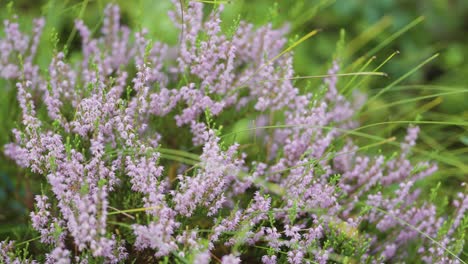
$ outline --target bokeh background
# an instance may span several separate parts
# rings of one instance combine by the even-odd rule
[[[382,125],[372,125],[361,131],[384,137],[401,136],[409,123],[405,121],[419,120],[441,122],[436,124],[421,124],[422,130],[416,159],[439,162],[440,170],[428,180],[419,184],[426,193],[440,182],[444,197],[439,203],[446,202],[468,177],[468,0],[381,0],[377,1],[365,0],[290,0],[232,0],[224,4],[224,25],[227,30],[240,18],[256,25],[271,23],[274,27],[289,26],[291,43],[314,29],[320,29],[320,33],[294,48],[296,73],[303,76],[326,74],[333,60],[339,59],[343,72],[371,71],[381,64],[395,52],[400,52],[378,70],[387,73],[387,77],[348,76],[340,78],[339,85],[347,95],[352,91],[366,92],[371,97],[404,75],[403,80],[373,101],[357,117],[363,125],[388,122]],[[32,19],[39,16],[46,17],[46,28],[43,35],[37,62],[46,70],[54,41],[58,37],[59,47],[68,46],[72,60],[80,46],[80,38],[73,28],[73,20],[79,17],[97,33],[102,21],[102,11],[108,2],[103,0],[76,1],[58,0],[26,0],[10,1],[0,0],[0,20],[11,18],[16,14],[24,30],[30,30]],[[32,176],[20,170],[0,152],[0,237],[17,233],[25,232],[28,221],[27,213],[32,209],[34,194],[40,193],[41,185]],[[168,10],[175,7],[169,0],[115,0],[122,8],[122,23],[135,29],[146,28],[154,39],[173,44],[177,43],[178,31],[174,28],[167,15]],[[18,121],[19,114],[15,97],[14,84],[0,80],[0,146],[11,141],[11,130]],[[318,87],[322,81],[321,77],[297,81],[297,87]],[[415,71],[418,65],[435,54],[440,55]],[[208,10],[214,6],[207,3]],[[369,66],[363,67],[369,59]]]

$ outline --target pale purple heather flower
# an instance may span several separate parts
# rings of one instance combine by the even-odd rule
[[[48,200],[47,196],[41,196],[37,195],[35,198],[36,202],[37,212],[32,212],[31,214],[32,224],[35,229],[38,230],[45,226],[47,223],[49,219],[50,212],[47,210],[50,208],[50,204],[46,201]]]
[[[4,263],[12,263],[13,261],[10,255],[14,248],[14,241],[8,241],[4,240],[6,241],[0,241],[0,260]]]
[[[99,191],[93,190],[100,178],[107,179],[112,183],[112,176],[102,176],[103,174],[110,175],[102,165],[99,173],[95,170],[100,167],[99,162],[91,162],[84,167],[88,173],[87,181],[83,182],[81,178],[84,174],[82,165],[83,159],[81,155],[72,151],[68,154],[74,159],[68,159],[65,148],[60,136],[51,132],[37,135],[41,124],[29,115],[34,113],[26,92],[21,92],[23,87],[19,84],[20,91],[18,95],[23,106],[23,114],[29,122],[24,123],[30,127],[26,134],[30,139],[26,146],[29,156],[30,169],[41,174],[44,170],[48,171],[48,179],[56,196],[59,200],[58,206],[65,221],[67,228],[80,250],[89,247],[94,256],[103,256],[114,259],[113,252],[114,241],[104,237],[105,233],[107,203],[106,192],[103,188]],[[48,206],[44,203],[43,199],[38,199],[39,214],[32,214],[37,229],[41,230],[43,242],[51,243],[50,233],[43,232],[46,224],[44,220],[38,219],[47,215],[46,210]],[[77,193],[86,183],[91,193],[83,196]],[[50,225],[56,224],[63,225],[60,220],[56,219]],[[48,231],[53,232],[54,227]],[[98,199],[102,203],[97,203]]]
[[[325,96],[326,102],[332,107],[327,114],[327,118],[329,122],[335,122],[338,127],[345,128],[351,128],[355,126],[354,121],[350,120],[354,114],[355,109],[359,109],[359,104],[353,106],[351,102],[346,99],[343,95],[339,94],[337,87],[338,78],[337,78],[336,74],[338,74],[340,69],[338,62],[334,61],[332,67],[327,74],[331,75],[325,79],[325,83],[327,86],[327,92]]]
[[[319,239],[324,235],[324,229],[322,225],[317,225],[317,227],[313,228],[314,227],[309,228],[308,232],[304,234],[305,241],[304,239],[304,241],[306,245],[310,245]]]
[[[406,135],[404,144],[403,142],[402,145],[402,151],[404,154],[408,154],[408,151],[409,153],[411,147],[413,147],[416,143],[420,129],[416,126],[410,126],[408,129],[407,135]]]
[[[125,247],[151,253],[158,258],[174,253],[181,257],[192,253],[196,263],[210,263],[210,252],[219,244],[230,246],[237,244],[253,246],[260,242],[275,252],[263,252],[262,263],[278,263],[277,251],[287,251],[285,258],[291,263],[315,262],[326,263],[334,248],[324,249],[323,241],[335,236],[332,226],[337,226],[353,238],[361,236],[371,241],[361,260],[404,261],[406,246],[414,241],[421,241],[422,260],[450,263],[442,248],[423,240],[420,233],[401,224],[400,219],[435,238],[444,221],[433,204],[416,202],[420,191],[414,188],[414,182],[432,174],[438,166],[425,162],[413,164],[409,158],[420,128],[411,126],[401,146],[401,154],[388,160],[383,155],[373,156],[356,153],[360,148],[347,138],[346,144],[333,155],[330,150],[343,131],[357,126],[352,117],[363,101],[358,98],[351,102],[338,92],[339,63],[334,62],[325,81],[323,99],[311,93],[301,94],[294,85],[293,54],[286,54],[272,61],[285,48],[287,28],[274,29],[269,25],[257,28],[242,21],[231,36],[221,32],[221,6],[205,17],[202,3],[189,2],[182,19],[178,1],[174,1],[176,7],[171,16],[177,27],[184,30],[176,47],[157,42],[151,44],[145,29],[135,33],[134,42],[129,29],[121,25],[119,8],[115,5],[107,5],[99,39],[94,37],[82,21],[76,21],[75,25],[82,38],[82,61],[77,65],[69,64],[62,51],[54,54],[46,77],[39,75],[39,67],[33,64],[44,20],[35,20],[32,38],[20,32],[18,23],[5,21],[5,39],[0,39],[0,77],[17,81],[18,102],[22,111],[21,126],[13,131],[14,141],[4,147],[5,154],[20,166],[44,177],[50,186],[52,196],[36,196],[36,211],[31,213],[32,227],[41,234],[41,241],[56,247],[45,257],[49,263],[92,262],[98,257],[109,263],[124,262],[128,256]],[[229,146],[212,126],[201,121],[208,111],[215,119],[226,110],[238,110],[242,108],[255,112],[258,125],[282,125],[275,130],[263,129],[256,135],[267,148],[265,161],[240,152],[237,142]],[[193,168],[180,166],[175,180],[170,178],[158,149],[167,143],[162,127],[153,128],[154,119],[172,122],[181,129],[190,128],[193,146],[175,145],[186,150],[201,145],[201,153]],[[142,199],[131,206],[144,206],[146,215],[130,220],[135,242],[132,246],[118,238],[108,223],[111,197],[127,187]],[[440,242],[447,247],[451,246],[468,206],[466,195],[460,194],[454,202],[457,211],[447,237]],[[212,232],[206,238],[192,218],[195,214],[208,220]],[[59,130],[37,117],[35,105],[38,101],[38,109],[46,109],[50,119],[58,120]],[[20,262],[6,254],[14,249],[12,243],[0,242],[2,262]],[[387,235],[360,234],[359,226],[364,221]],[[241,259],[228,252],[222,258],[222,263],[240,263]],[[376,187],[398,186],[394,194],[374,191]],[[356,215],[364,202],[372,207],[366,215]],[[285,114],[281,122],[270,119],[278,110]],[[248,205],[238,205],[247,193],[253,194]],[[26,58],[23,69],[19,66],[18,55]],[[335,174],[340,176],[336,185],[330,183]],[[73,244],[74,250],[65,246],[65,238]],[[42,101],[33,100],[37,94]],[[224,212],[236,208],[228,215]]]
[[[64,70],[65,65],[63,61],[64,54],[59,52],[53,60],[49,68],[50,80],[48,87],[45,92],[44,97],[44,102],[48,109],[49,117],[54,120],[59,119],[60,121],[60,116],[59,114],[62,103],[60,96],[62,92],[62,85],[66,88],[68,85],[67,81],[61,82],[59,79],[59,72]]]
[[[16,21],[17,17],[14,17],[14,21],[5,20],[4,23],[5,38],[0,40],[0,77],[7,79],[18,79],[21,77],[31,82],[30,86],[34,89],[45,87],[43,79],[39,73],[39,67],[33,64],[33,60],[36,55],[45,20],[42,18],[33,20],[33,35],[32,39],[27,35],[19,31],[19,25]]]
[[[271,206],[271,199],[260,195],[259,192],[256,192],[252,202],[245,211],[238,210],[228,218],[224,219],[213,228],[214,232],[210,238],[210,246],[219,239],[220,234],[227,231],[231,231],[248,226],[249,227],[253,226],[268,218],[268,212]],[[228,245],[232,245],[236,243],[243,243],[244,241],[248,244],[252,245],[259,241],[263,237],[263,233],[259,232],[255,233],[251,231],[247,231],[244,238],[233,238],[229,241],[224,244]]]
[[[102,100],[98,94],[94,94],[92,97],[83,99],[79,104],[77,113],[75,114],[76,118],[71,124],[74,132],[84,137],[85,136],[94,129],[95,125],[100,122],[102,116]]]
[[[240,258],[233,255],[226,255],[222,257],[221,262],[223,264],[239,264],[241,263],[241,259]]]
[[[304,253],[300,250],[291,250],[293,251],[289,251],[287,255],[288,255],[288,259],[289,263],[294,264],[299,264],[303,263]]]
[[[277,262],[277,257],[274,255],[271,256],[265,255],[263,256],[262,257],[262,263],[265,264],[276,264]]]
[[[191,249],[193,251],[202,249],[202,246],[198,243],[200,243],[198,235],[198,230],[195,229],[191,231],[184,231],[179,235],[178,235],[176,239],[178,243],[185,245]]]
[[[457,209],[457,212],[452,225],[448,233],[450,235],[458,228],[463,218],[466,217],[466,212],[468,209],[468,195],[466,194],[458,193],[456,197],[460,200],[454,200],[454,204]]]
[[[39,44],[43,29],[45,25],[45,20],[44,18],[40,18],[38,19],[34,19],[33,24],[34,24],[33,31],[33,36],[32,41],[29,52],[29,56],[25,59],[28,63],[32,63],[33,60],[35,55],[36,55]]]
[[[63,101],[71,101],[71,105],[75,107],[77,106],[79,98],[77,94],[74,90],[76,85],[76,73],[70,66],[64,62],[64,56],[63,52],[60,52],[54,56],[49,67],[49,74],[50,78],[46,89],[44,89],[44,102],[47,107],[49,116],[51,119],[60,121],[61,125],[68,131],[69,129],[69,125],[66,119],[60,114],[60,109],[63,105]]]
[[[387,259],[388,259],[392,258],[395,254],[397,247],[396,245],[392,243],[392,244],[387,245],[383,253],[383,256]]]
[[[61,247],[56,247],[51,253],[47,254],[46,255],[46,263],[55,264],[67,264],[71,263],[71,252],[68,250]]]
[[[318,251],[315,255],[315,256],[317,263],[321,264],[325,264],[328,263],[329,253],[329,252],[325,250],[323,251]]]
[[[206,124],[198,122],[192,121],[191,121],[190,125],[191,131],[193,135],[192,141],[194,145],[198,146],[202,145],[206,142],[208,141],[208,136],[209,136],[206,132],[208,129],[206,125]]]
[[[224,102],[216,102],[212,100],[209,96],[205,95],[201,89],[196,87],[192,82],[188,87],[182,87],[180,90],[180,100],[184,102],[189,106],[183,110],[182,113],[175,116],[175,119],[178,126],[181,126],[185,124],[189,124],[191,121],[196,120],[197,117],[206,110],[209,109],[213,115],[218,115],[224,107]]]
[[[281,235],[275,227],[272,228],[268,227],[263,229],[264,230],[265,238],[268,244],[268,246],[276,250],[279,250],[282,244],[281,240],[280,242]]]
[[[210,239],[213,241],[217,241],[219,236],[222,232],[235,230],[235,229],[239,224],[242,219],[242,213],[239,209],[239,211],[233,211],[230,216],[221,220],[221,222],[216,225],[213,229],[214,231]]]
[[[174,221],[175,212],[169,208],[165,208],[158,210],[158,219],[160,220],[151,222],[147,226],[139,225],[133,225],[132,227],[136,236],[135,247],[139,250],[150,248],[155,250],[155,256],[159,257],[167,255],[171,252],[176,250],[178,247],[174,236],[175,230],[180,225]]]
[[[23,257],[24,256],[16,257],[15,256],[15,241],[0,241],[0,263],[11,264],[39,264],[39,262],[35,260],[31,260]]]
[[[41,234],[41,242],[49,244],[58,244],[63,242],[67,233],[65,232],[59,232],[58,228],[63,229],[64,225],[64,221],[51,216],[49,211],[51,205],[47,202],[48,198],[42,195],[41,196],[37,195],[35,198],[37,211],[30,213],[32,225],[33,228]]]
[[[126,65],[134,54],[134,50],[130,46],[129,39],[130,31],[127,27],[120,25],[120,12],[118,6],[114,5],[108,5],[104,12],[105,14],[103,24],[101,31],[103,36],[97,39],[91,39],[91,34],[89,30],[82,21],[76,21],[75,24],[82,38],[83,52],[84,57],[83,64],[84,72],[83,70],[84,79],[90,81],[85,76],[91,72],[87,65],[91,62],[95,62],[99,74],[103,76],[108,76],[119,69],[122,65]]]
[[[249,217],[251,222],[253,224],[259,223],[261,220],[265,220],[267,218],[267,214],[270,209],[271,203],[271,198],[266,198],[263,196],[258,192],[256,192],[254,196],[253,200],[250,206],[245,210],[245,215],[246,213]]]
[[[258,99],[257,108],[265,110],[270,104],[276,110],[281,109],[293,101],[298,92],[297,88],[293,88],[288,78],[292,77],[292,57],[278,59],[278,60],[266,67],[262,67],[266,62],[265,54],[271,58],[280,52],[286,40],[280,37],[286,30],[272,30],[270,25],[255,32],[251,26],[242,23],[230,43],[225,35],[220,34],[219,10],[212,14],[207,21],[203,22],[201,3],[189,3],[188,11],[184,18],[184,24],[180,25],[181,18],[180,14],[172,13],[173,20],[180,26],[184,28],[183,40],[180,48],[179,67],[178,71],[182,73],[190,66],[190,72],[202,80],[201,91],[208,87],[208,92],[222,95],[226,98],[219,102],[209,103],[216,106],[216,110],[211,109],[215,115],[224,107],[234,104],[236,100],[239,86],[245,86],[249,88],[251,93],[248,100]],[[249,67],[242,72],[234,73],[235,67],[246,62]],[[203,30],[207,35],[207,41],[202,41],[197,44],[197,35]],[[178,123],[184,123],[185,119],[180,119]],[[255,60],[255,63],[247,63]]]
[[[18,65],[10,62],[10,58],[13,57],[14,61],[18,59],[17,55],[25,55],[27,49],[29,44],[29,36],[20,32],[18,23],[5,20],[3,23],[4,27],[5,37],[4,39],[0,39],[0,49],[1,69],[0,73],[2,78],[11,79],[19,77],[18,74],[20,73]]]
[[[284,189],[288,191],[284,198],[287,205],[285,208],[292,208],[294,205],[306,211],[318,208],[329,208],[330,212],[334,212],[338,209],[337,205],[338,205],[334,187],[328,185],[320,182],[316,178],[314,169],[309,165],[307,165],[308,161],[301,161],[296,168],[291,169],[287,177],[281,184],[284,188]]]
[[[204,251],[197,254],[194,259],[194,263],[205,264],[209,264],[211,259],[211,257],[209,253],[209,251]]]
[[[179,191],[174,193],[175,210],[181,214],[189,217],[199,205],[203,205],[209,209],[209,216],[215,214],[222,206],[225,200],[225,193],[241,171],[243,165],[241,161],[236,159],[237,145],[233,145],[224,153],[218,144],[219,140],[215,135],[213,130],[205,131],[207,140],[203,148],[203,152],[200,158],[201,162],[200,167],[197,171],[196,175],[192,177],[185,177],[179,174]]]

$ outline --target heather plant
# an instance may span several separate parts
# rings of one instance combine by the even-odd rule
[[[222,29],[220,15],[224,7],[218,4],[208,13],[201,2],[174,2],[174,7],[169,15],[180,32],[177,44],[171,45],[151,39],[145,29],[135,30],[121,24],[119,6],[112,4],[106,6],[100,34],[93,33],[84,21],[76,20],[74,24],[81,39],[78,61],[70,59],[72,51],[55,46],[48,69],[42,69],[34,63],[44,19],[35,19],[32,34],[23,33],[15,20],[4,21],[5,35],[0,41],[0,77],[15,84],[18,104],[21,110],[20,123],[11,131],[12,141],[4,146],[4,155],[22,169],[41,180],[41,193],[36,194],[30,224],[38,239],[24,243],[7,239],[0,243],[0,261],[7,263],[154,263],[334,263],[424,262],[429,263],[463,263],[465,234],[468,227],[466,186],[462,186],[447,210],[438,210],[434,200],[421,197],[417,183],[437,171],[437,164],[431,161],[417,162],[411,159],[420,128],[412,123],[400,143],[359,132],[357,115],[366,103],[365,95],[356,91],[349,98],[339,92],[340,58],[335,59],[322,85],[313,90],[296,87],[292,48],[286,37],[288,26],[276,27],[269,24],[258,28],[241,20],[228,31]],[[398,148],[394,153],[374,152],[369,149],[392,142]],[[250,127],[230,132],[226,129],[245,119],[253,121]],[[369,145],[358,145],[356,138],[375,140]]]

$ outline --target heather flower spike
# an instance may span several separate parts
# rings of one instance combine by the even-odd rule
[[[5,38],[0,39],[0,77],[15,82],[21,122],[12,132],[12,142],[4,146],[4,154],[20,167],[37,175],[45,182],[43,193],[35,195],[35,210],[30,213],[31,226],[40,235],[41,255],[26,257],[15,254],[16,241],[0,241],[0,262],[11,263],[98,263],[151,262],[166,260],[188,263],[209,263],[216,260],[222,263],[327,263],[348,258],[357,263],[403,262],[408,257],[407,246],[416,244],[419,249],[418,261],[429,263],[461,263],[457,256],[461,253],[458,236],[466,230],[467,195],[461,193],[453,203],[456,215],[451,223],[438,213],[435,205],[420,200],[416,182],[433,174],[438,166],[430,162],[412,163],[411,155],[420,128],[410,125],[397,156],[371,155],[361,152],[350,136],[342,132],[359,126],[353,116],[360,103],[338,94],[340,61],[334,61],[320,93],[304,93],[294,84],[293,53],[287,53],[271,61],[286,48],[288,27],[275,28],[271,25],[257,27],[242,21],[232,34],[224,34],[221,25],[222,5],[206,15],[201,2],[190,1],[181,15],[179,1],[175,1],[174,9],[170,15],[177,28],[183,31],[177,45],[173,46],[150,39],[145,29],[135,32],[121,23],[119,6],[111,4],[106,7],[99,37],[95,37],[84,21],[75,20],[75,27],[81,38],[78,63],[71,62],[64,52],[58,51],[52,57],[47,71],[42,71],[34,64],[44,20],[35,20],[32,35],[21,32],[16,21],[4,21]],[[278,127],[253,132],[258,149],[256,156],[244,145],[226,140],[220,127],[246,118],[244,109],[253,114],[257,125]],[[426,238],[441,239],[438,244]],[[23,57],[23,64],[16,59]]]

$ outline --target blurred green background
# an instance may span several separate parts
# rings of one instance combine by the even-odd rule
[[[225,6],[223,27],[229,28],[238,17],[257,25],[272,23],[275,28],[286,25],[290,28],[291,43],[314,29],[320,29],[320,33],[295,47],[295,67],[298,75],[324,75],[334,59],[339,59],[343,72],[372,71],[396,51],[400,52],[378,70],[389,74],[385,77],[348,76],[340,78],[339,87],[348,91],[358,90],[366,92],[371,97],[403,76],[408,75],[386,92],[370,103],[357,118],[365,125],[383,122],[390,122],[383,125],[373,125],[361,131],[384,137],[396,136],[400,139],[408,125],[407,121],[419,120],[445,122],[444,124],[421,124],[422,130],[416,159],[439,162],[440,171],[421,185],[426,192],[440,181],[447,195],[462,182],[468,179],[468,133],[467,129],[468,111],[468,54],[468,0],[414,0],[410,1],[386,0],[287,1],[281,0],[230,0]],[[73,28],[73,20],[79,16],[97,35],[102,19],[102,12],[108,1],[100,0],[81,1],[51,0],[32,1],[28,0],[10,1],[0,0],[0,18],[4,20],[17,13],[23,30],[30,31],[32,19],[39,16],[46,17],[46,28],[43,35],[37,62],[45,70],[50,60],[53,34],[58,34],[60,47],[70,42],[71,58],[80,46],[80,40]],[[0,222],[5,224],[0,232],[8,232],[27,224],[26,214],[32,209],[33,194],[41,187],[29,180],[31,175],[17,169],[2,153],[0,157],[0,209]],[[166,14],[173,6],[169,0],[142,0],[128,1],[116,1],[122,8],[122,22],[134,29],[147,28],[154,39],[173,44],[177,43],[178,33]],[[0,80],[0,119],[2,126],[0,141],[2,146],[11,140],[11,129],[19,119],[13,83]],[[322,81],[320,77],[296,82],[298,87],[318,87]],[[416,71],[412,72],[420,63],[437,53],[440,55]],[[368,60],[372,60],[367,67],[363,67]],[[208,3],[207,10],[213,6]]]

